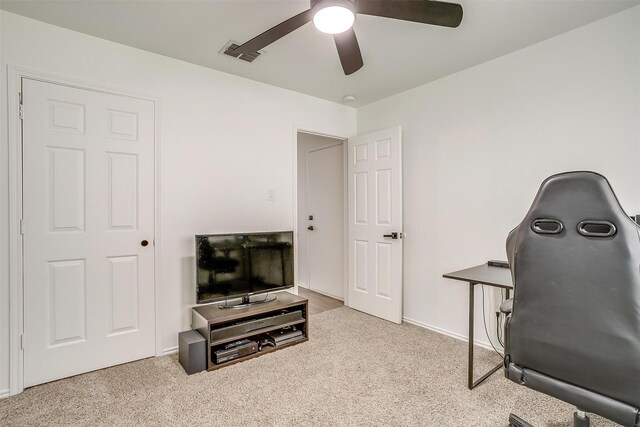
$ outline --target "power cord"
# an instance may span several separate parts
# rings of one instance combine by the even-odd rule
[[[505,319],[503,315],[502,317],[500,312],[496,312],[496,333],[498,341],[503,349],[505,346],[503,341],[504,323]],[[504,301],[505,299],[504,289],[500,289],[501,295],[501,301]]]
[[[484,285],[481,285],[482,297],[482,303],[483,319],[484,329],[490,344],[493,349],[496,353],[498,355],[502,358],[503,356],[497,349],[494,345],[488,332],[487,324],[486,323],[485,302],[485,298]]]
[[[497,314],[496,312],[496,335],[500,346],[504,348],[504,344],[502,338],[503,322],[501,318],[499,311]]]

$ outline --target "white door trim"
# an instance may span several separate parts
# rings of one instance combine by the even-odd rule
[[[293,205],[293,219],[294,241],[294,247],[298,247],[298,190],[297,186],[298,172],[297,164],[298,154],[298,132],[314,135],[337,139],[342,141],[344,164],[344,176],[347,177],[347,141],[349,137],[344,135],[334,135],[317,131],[309,130],[313,127],[300,126],[293,123],[292,136],[292,153],[293,175],[292,195]],[[347,254],[348,241],[347,230],[347,210],[348,206],[347,191],[347,181],[345,178],[344,183],[344,198],[343,202],[344,208],[344,253]],[[345,305],[348,305],[348,298],[347,294],[348,288],[348,261],[346,256],[343,264]],[[294,293],[298,295],[298,276],[297,261],[296,259],[294,271]]]
[[[9,177],[9,375],[10,395],[21,393],[24,389],[24,366],[23,362],[24,352],[20,345],[24,329],[24,298],[22,236],[20,230],[20,221],[22,217],[22,127],[19,116],[19,95],[23,78],[88,90],[137,98],[153,102],[155,107],[154,166],[154,292],[154,302],[155,324],[154,336],[156,356],[162,355],[163,351],[159,344],[158,333],[159,317],[158,308],[158,286],[160,249],[160,184],[159,167],[160,163],[159,130],[159,111],[160,101],[158,97],[131,91],[119,89],[80,80],[27,69],[20,67],[7,65],[8,85],[8,105],[9,163],[8,167]]]

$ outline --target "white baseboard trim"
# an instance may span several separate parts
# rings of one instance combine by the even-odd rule
[[[315,293],[319,294],[344,302],[344,298],[339,297],[334,295],[317,290],[313,289],[313,290],[308,287],[302,286],[301,287],[299,283],[299,287],[305,288],[311,292],[315,292]]]
[[[332,295],[331,294],[316,290],[311,290],[311,291],[328,297],[334,299],[344,302],[344,298]]]
[[[10,390],[8,389],[3,389],[5,390],[0,390],[0,399],[6,398],[10,396]]]
[[[178,346],[174,346],[176,347],[171,347],[163,349],[162,352],[161,356],[169,355],[170,354],[177,353],[178,351]]]
[[[298,287],[306,289],[310,289],[309,288],[308,284],[307,284],[300,282],[298,283]]]
[[[431,325],[415,320],[403,316],[403,321],[413,325],[421,327],[428,330],[448,336],[468,343],[468,337],[457,333],[452,332],[442,328]],[[494,349],[488,343],[474,339],[474,345],[493,351]]]

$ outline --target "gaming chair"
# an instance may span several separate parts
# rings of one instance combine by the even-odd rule
[[[514,298],[503,303],[501,310],[506,313],[504,370],[507,379],[574,405],[579,409],[574,415],[574,426],[589,427],[588,411],[597,414],[627,427],[640,427],[640,228],[623,210],[606,178],[594,172],[569,172],[551,176],[543,182],[526,217],[507,237],[507,252],[515,289]],[[512,413],[509,426],[519,427],[530,425]]]

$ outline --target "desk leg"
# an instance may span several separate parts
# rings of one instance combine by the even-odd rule
[[[474,350],[474,292],[475,284],[471,282],[469,284],[469,310],[468,319],[469,323],[468,338],[468,388],[471,389],[474,387],[473,380],[473,372]]]
[[[469,326],[468,359],[468,389],[471,390],[481,383],[497,371],[503,367],[503,362],[500,363],[493,368],[476,381],[474,383],[474,372],[473,368],[474,360],[474,295],[475,283],[471,282],[469,284]],[[509,290],[507,290],[507,298],[509,298]]]

